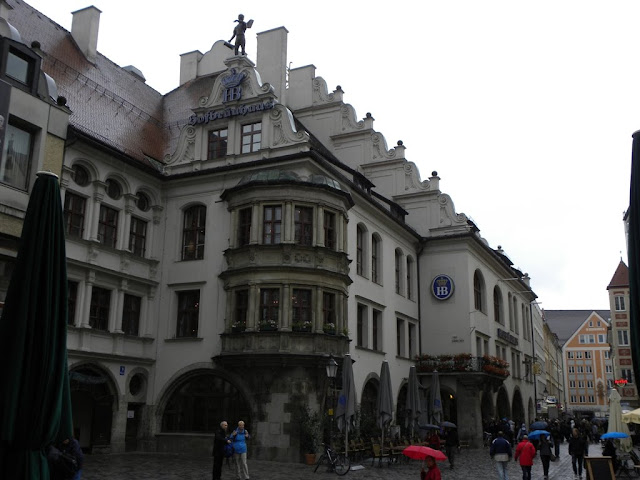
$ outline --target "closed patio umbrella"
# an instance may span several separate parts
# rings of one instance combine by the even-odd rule
[[[633,368],[636,384],[640,381],[640,264],[640,131],[636,131],[632,136],[632,153],[629,206],[628,249],[630,299],[630,326],[631,348]]]
[[[339,430],[345,432],[345,454],[348,454],[348,435],[349,431],[352,427],[352,423],[355,417],[356,411],[356,392],[351,358],[349,354],[345,354],[342,367],[342,390],[339,395],[337,411],[336,410],[337,422]]]
[[[72,436],[71,409],[66,342],[67,306],[67,285],[64,222],[57,176],[46,172],[39,172],[32,191],[24,220],[21,240],[15,267],[8,289],[0,324],[0,383],[0,478],[20,480],[49,478],[49,468],[44,454],[46,446]]]
[[[621,397],[617,390],[613,389],[611,392],[609,399],[609,415],[608,432],[621,432],[628,435],[630,433],[626,422],[622,422],[622,411],[620,403]],[[620,449],[625,452],[628,452],[632,450],[633,446],[630,438],[625,438],[620,440]]]
[[[382,454],[384,454],[384,434],[386,424],[392,420],[393,416],[393,403],[391,379],[388,361],[382,361],[380,376],[380,385],[377,398],[377,416],[378,424],[382,431]]]
[[[442,402],[441,397],[439,376],[437,370],[434,370],[432,376],[430,396],[429,414],[430,416],[429,421],[434,424],[439,424],[442,420]]]
[[[419,396],[419,386],[417,376],[416,367],[411,365],[408,380],[408,388],[406,402],[406,426],[410,428],[411,436],[413,438],[414,428],[421,413],[421,404]]]

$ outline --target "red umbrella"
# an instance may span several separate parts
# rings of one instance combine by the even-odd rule
[[[429,456],[433,457],[437,461],[443,461],[448,460],[446,456],[443,452],[429,447],[416,445],[412,445],[405,448],[402,453],[412,459],[423,460]]]

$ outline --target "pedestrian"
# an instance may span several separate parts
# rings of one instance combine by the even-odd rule
[[[250,437],[249,433],[245,428],[245,423],[241,419],[238,423],[238,427],[232,432],[231,437],[234,449],[234,457],[236,464],[236,476],[237,480],[248,480],[249,476],[247,462],[247,447],[246,442]]]
[[[55,473],[53,477],[66,480],[80,480],[82,475],[82,471],[84,456],[78,441],[74,437],[64,439],[57,450],[59,451],[54,454],[56,464],[54,468]]]
[[[437,431],[437,430],[434,429],[432,434],[430,436],[428,441],[430,449],[431,448],[432,448],[436,450],[441,450],[441,442],[440,437]]]
[[[499,480],[508,480],[508,475],[507,471],[509,462],[512,456],[512,450],[511,445],[504,437],[504,432],[498,430],[496,437],[491,444],[490,449],[490,456],[495,462]]]
[[[544,480],[548,480],[549,472],[549,467],[552,456],[552,445],[549,441],[545,435],[540,435],[539,448],[541,462],[543,466],[543,470]]]
[[[518,442],[522,441],[523,436],[527,435],[528,434],[527,429],[524,423],[522,423],[516,438]]]
[[[450,470],[454,468],[454,455],[455,449],[459,448],[460,443],[457,431],[457,429],[453,428],[446,428],[445,446],[446,454],[448,458],[450,466]]]
[[[619,463],[617,457],[616,448],[614,443],[611,439],[607,439],[604,444],[603,449],[602,455],[611,457],[613,466],[614,467],[614,471],[618,471]]]
[[[556,459],[559,459],[560,453],[560,444],[563,440],[563,435],[561,431],[561,427],[557,419],[553,422],[550,430],[553,442],[554,448],[554,454]]]
[[[568,451],[572,458],[572,467],[574,474],[574,480],[577,479],[582,480],[582,473],[585,453],[587,453],[587,446],[585,438],[579,434],[578,428],[573,427],[572,436],[569,441]]]
[[[436,463],[435,459],[431,456],[426,456],[425,461],[429,471],[425,471],[422,467],[420,474],[420,480],[441,480],[441,473]]]
[[[531,480],[531,471],[533,464],[533,460],[536,454],[536,450],[533,444],[528,440],[528,435],[524,435],[521,441],[516,448],[514,460],[519,460],[522,471],[522,476],[523,480]]]
[[[212,476],[213,480],[221,480],[221,474],[224,456],[225,456],[225,445],[232,443],[227,437],[227,433],[228,425],[227,421],[222,421],[215,433],[213,447],[213,474]]]

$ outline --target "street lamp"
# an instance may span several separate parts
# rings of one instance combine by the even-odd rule
[[[331,354],[326,365],[326,373],[328,378],[329,378],[331,390],[331,404],[328,413],[331,418],[330,427],[330,433],[329,444],[331,445],[332,441],[333,431],[334,413],[333,409],[334,405],[335,389],[335,381],[337,374],[338,368],[338,364]]]

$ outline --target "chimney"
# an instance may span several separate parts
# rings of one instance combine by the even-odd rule
[[[71,33],[73,38],[88,61],[95,64],[97,57],[97,46],[99,23],[99,19],[101,11],[93,6],[91,6],[71,13],[73,14]]]
[[[256,67],[260,75],[263,82],[268,82],[274,89],[279,102],[286,105],[285,92],[286,73],[287,63],[287,40],[288,30],[282,26],[268,31],[257,33],[257,54]]]

